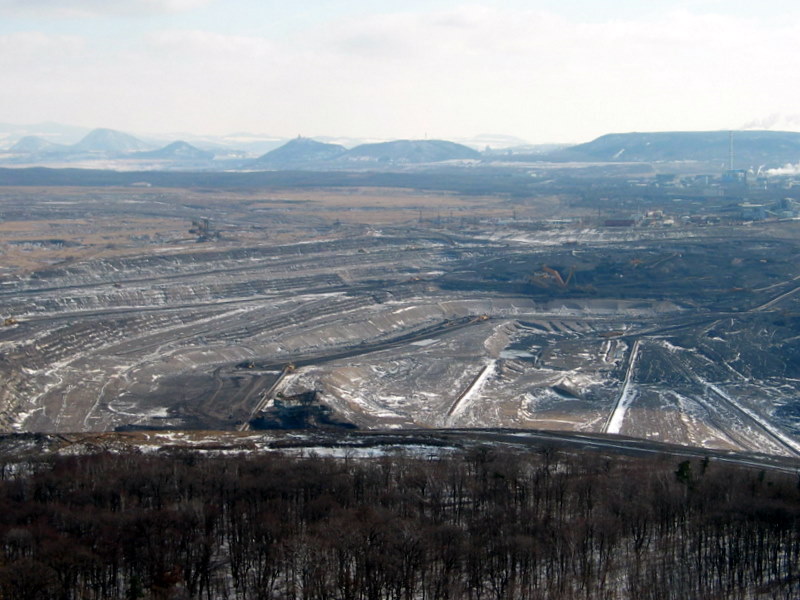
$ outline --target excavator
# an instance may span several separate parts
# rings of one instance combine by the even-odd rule
[[[542,264],[541,273],[535,273],[527,279],[532,283],[538,284],[540,285],[548,281],[554,281],[557,286],[562,289],[566,289],[569,285],[574,275],[574,268],[571,268],[565,280],[558,270]]]

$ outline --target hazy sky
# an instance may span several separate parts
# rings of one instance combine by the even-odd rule
[[[34,123],[48,120],[90,127],[109,127],[139,133],[193,132],[221,134],[244,130],[284,136],[344,135],[373,138],[459,138],[484,133],[516,135],[531,142],[583,141],[608,132],[720,129],[758,127],[800,130],[800,3],[795,1],[683,0],[539,0],[465,3],[446,0],[101,0],[0,0],[0,122]]]

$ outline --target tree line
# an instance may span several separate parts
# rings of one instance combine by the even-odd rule
[[[187,451],[161,454],[103,453],[0,464],[0,600],[270,599],[313,600],[667,599],[791,599],[800,597],[800,483],[797,476],[724,465],[708,460],[679,462],[667,457],[647,459],[564,453],[548,448],[527,453],[485,447],[426,457],[403,455],[366,459],[263,455],[209,456]]]

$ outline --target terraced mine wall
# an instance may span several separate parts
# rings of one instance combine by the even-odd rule
[[[513,219],[458,226],[423,222],[418,202],[449,202],[457,211],[509,211],[511,199],[499,196],[476,204],[452,195],[423,196],[404,190],[389,198],[363,188],[330,200],[337,192],[191,192],[94,189],[55,192],[17,188],[6,197],[0,229],[9,240],[70,240],[63,248],[6,244],[0,275],[0,368],[4,377],[0,422],[6,430],[64,432],[127,429],[196,429],[241,430],[280,412],[282,398],[316,394],[330,421],[363,429],[439,427],[505,427],[611,433],[709,448],[765,451],[790,456],[798,455],[800,358],[797,342],[800,256],[794,223],[674,229],[640,228],[613,230],[581,224],[514,223]],[[210,240],[189,232],[200,212],[222,235]],[[368,224],[346,220],[354,212],[412,219]],[[84,216],[90,211],[103,227]]]

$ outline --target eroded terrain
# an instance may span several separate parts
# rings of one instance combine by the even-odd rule
[[[378,428],[504,427],[612,433],[688,445],[800,456],[800,329],[797,221],[739,227],[605,228],[578,218],[560,198],[527,199],[511,205],[507,198],[429,194],[399,190],[345,190],[230,192],[111,188],[70,190],[6,188],[2,195],[0,313],[7,323],[0,331],[2,420],[6,430],[64,432],[128,429],[240,429],[303,426]],[[551,220],[565,215],[576,219],[567,225]]]

